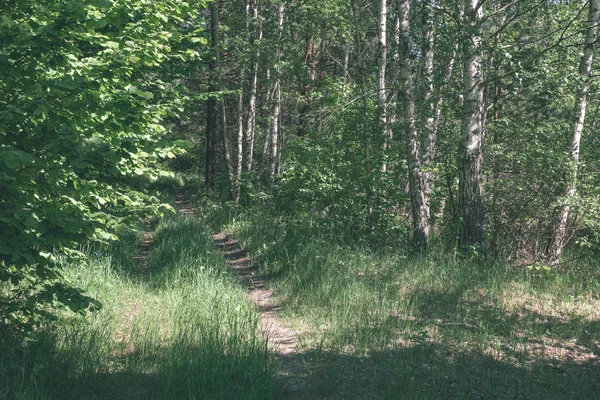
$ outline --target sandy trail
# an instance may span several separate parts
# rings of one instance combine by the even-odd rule
[[[278,314],[279,307],[271,289],[266,284],[257,267],[245,253],[238,241],[222,233],[216,233],[211,236],[226,259],[230,268],[236,272],[240,280],[247,289],[249,299],[255,304],[261,315],[262,332],[277,362],[277,375],[283,382],[286,391],[294,398],[302,398],[303,369],[298,360],[298,352],[297,333],[281,322]],[[196,212],[189,202],[185,193],[182,189],[177,189],[175,193],[175,203],[180,213],[192,214]]]

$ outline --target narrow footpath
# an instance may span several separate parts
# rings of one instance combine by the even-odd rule
[[[293,398],[302,399],[303,374],[303,367],[299,363],[296,332],[283,324],[279,319],[278,313],[279,307],[271,290],[260,275],[258,267],[245,253],[238,241],[222,233],[216,233],[211,236],[228,262],[229,268],[235,271],[247,290],[249,298],[260,312],[262,329],[263,334],[277,362],[277,374],[284,384],[286,392]],[[175,192],[175,203],[179,213],[194,214],[195,210],[191,205],[183,189],[177,188]]]

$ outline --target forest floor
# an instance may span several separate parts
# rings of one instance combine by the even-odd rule
[[[296,332],[297,350],[287,358],[303,369],[301,398],[330,399],[463,398],[475,399],[496,398],[539,399],[596,398],[600,388],[600,273],[593,258],[570,264],[568,268],[552,271],[543,268],[514,266],[507,263],[482,263],[435,250],[426,256],[412,256],[400,251],[382,252],[370,245],[353,241],[342,232],[328,231],[327,221],[290,215],[276,215],[272,209],[250,208],[219,209],[215,222],[230,237],[235,237],[247,253],[260,264],[260,273],[278,300],[279,320]]]
[[[190,200],[182,189],[175,192],[174,205],[179,212],[153,222],[145,233],[129,232],[108,247],[86,247],[90,262],[65,265],[65,275],[76,285],[104,304],[102,309],[83,318],[59,313],[56,322],[46,326],[25,342],[0,342],[0,399],[142,400],[155,399],[291,399],[296,400],[435,399],[593,399],[600,391],[600,269],[592,258],[557,271],[497,264],[481,264],[440,252],[414,258],[400,251],[385,253],[370,244],[356,242],[312,218],[275,215],[272,209],[258,206],[231,208],[201,196]]]
[[[301,396],[304,383],[305,367],[295,361],[298,354],[298,344],[296,338],[299,332],[282,322],[279,316],[280,306],[272,291],[267,285],[259,272],[259,268],[245,254],[237,240],[233,239],[222,233],[218,233],[211,236],[227,260],[229,267],[238,274],[241,281],[247,289],[249,298],[259,311],[261,320],[261,329],[276,362],[276,375],[284,386],[284,390],[295,397]]]
[[[297,339],[298,331],[283,323],[279,317],[279,306],[278,301],[260,273],[260,269],[244,251],[241,246],[239,241],[234,239],[223,233],[213,233],[212,238],[226,260],[229,268],[234,271],[247,291],[249,300],[259,309],[261,324],[261,331],[275,360],[276,368],[275,372],[278,379],[283,385],[283,390],[293,398],[303,398],[304,377],[306,373],[306,366],[298,362],[298,346]],[[175,193],[175,204],[179,213],[194,215],[195,211],[183,189],[177,189]]]

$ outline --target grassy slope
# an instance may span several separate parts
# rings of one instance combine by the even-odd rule
[[[265,343],[260,332],[258,316],[254,308],[248,301],[244,290],[229,272],[223,258],[216,249],[205,226],[198,220],[191,217],[176,216],[160,223],[156,231],[154,244],[145,265],[135,265],[132,260],[137,251],[137,238],[129,237],[116,244],[110,252],[100,251],[92,255],[93,262],[88,266],[67,266],[69,278],[105,304],[100,312],[83,320],[79,318],[64,319],[51,329],[38,333],[26,348],[17,343],[5,347],[0,364],[0,398],[45,399],[230,399],[238,398],[261,399],[276,397],[276,388],[269,364]]]
[[[383,256],[359,245],[345,246],[334,236],[325,234],[313,221],[290,222],[256,211],[242,213],[230,211],[215,216],[256,256],[282,301],[282,312],[289,323],[303,329],[304,353],[299,361],[311,363],[308,398],[319,396],[336,399],[395,398],[595,398],[600,391],[600,371],[597,358],[600,354],[599,269],[583,261],[557,273],[538,272],[499,265],[478,265],[472,262],[435,255],[419,258],[405,257],[401,251]]]

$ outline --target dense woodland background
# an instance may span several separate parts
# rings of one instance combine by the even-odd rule
[[[89,318],[107,304],[77,270],[86,265],[94,270],[98,252],[136,248],[142,230],[172,213],[172,187],[184,185],[206,220],[188,229],[198,235],[228,225],[273,275],[283,274],[284,264],[293,266],[299,287],[286,280],[286,296],[296,296],[315,282],[335,282],[327,263],[358,247],[371,256],[420,261],[443,277],[501,273],[513,277],[555,279],[558,286],[576,279],[570,290],[547,289],[575,299],[582,293],[594,308],[598,294],[597,260],[600,249],[600,139],[597,126],[600,108],[595,47],[598,37],[600,1],[540,0],[422,0],[246,0],[232,1],[140,0],[6,0],[0,4],[0,312],[6,358],[0,364],[0,377],[8,382],[0,398],[36,398],[34,362],[15,362],[44,329],[81,313]],[[303,246],[329,252],[323,265],[303,256]],[[360,269],[361,274],[393,287],[392,276]],[[381,299],[380,319],[388,324],[393,313]],[[398,264],[383,258],[381,264],[405,274]],[[346,324],[363,324],[366,314],[359,313]],[[343,348],[350,342],[316,339]],[[292,304],[290,315],[304,310],[299,302]],[[587,322],[587,334],[598,329],[597,322]],[[410,338],[424,338],[422,326]],[[355,264],[341,257],[338,265]]]
[[[216,186],[236,203],[248,204],[262,192],[279,209],[304,210],[339,228],[379,244],[425,251],[429,246],[526,264],[538,261],[558,265],[565,245],[596,248],[597,186],[595,121],[598,108],[594,98],[593,59],[598,17],[596,4],[566,1],[460,2],[329,2],[215,3],[210,8],[211,57],[207,72],[187,82],[202,93],[220,91],[187,123],[189,138],[197,143],[197,160],[203,162],[206,187]],[[206,126],[204,142],[196,135]]]

